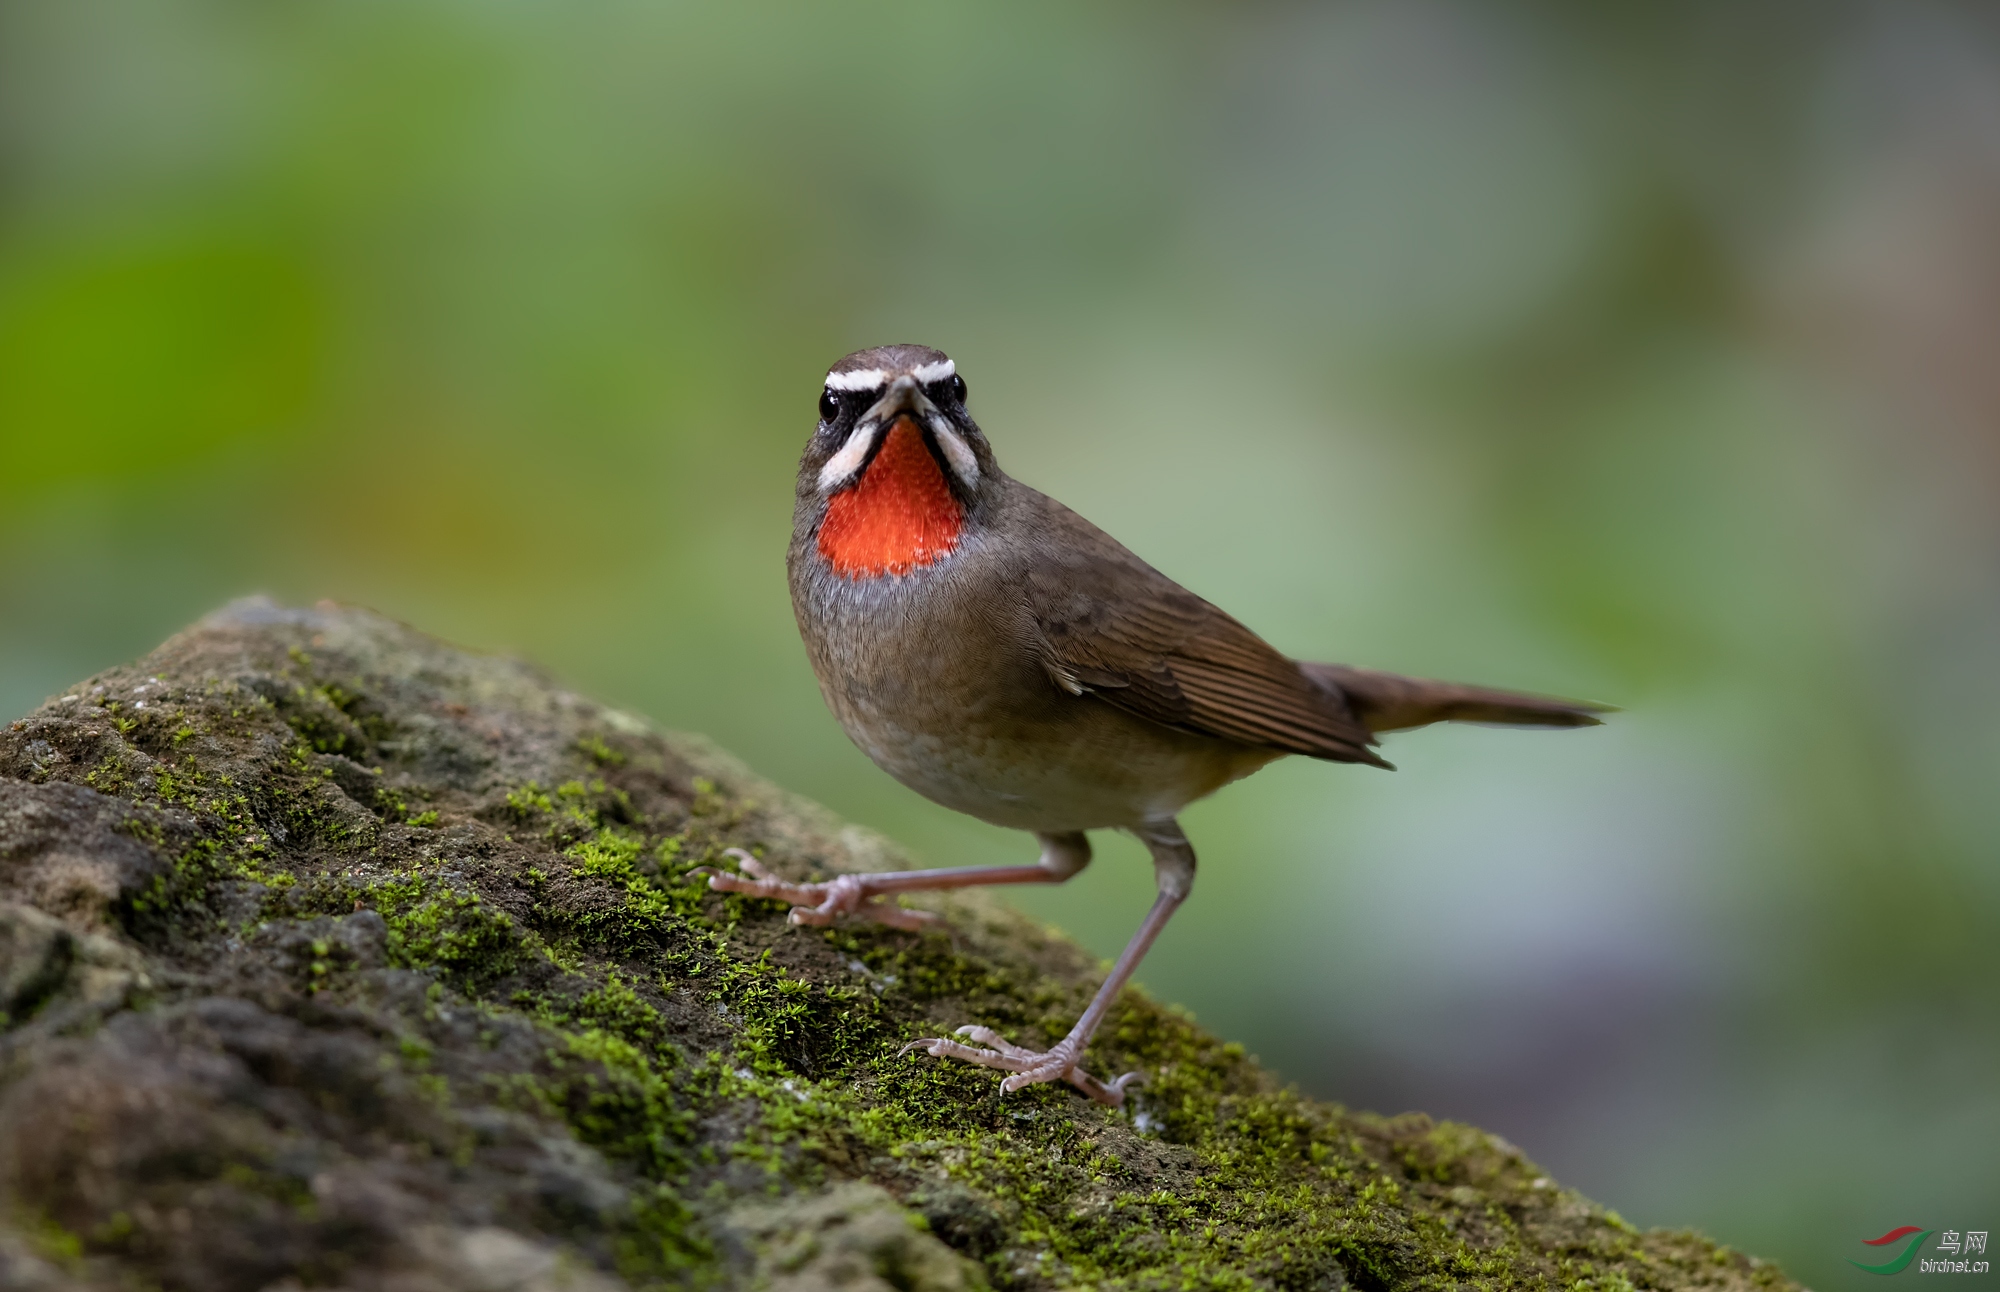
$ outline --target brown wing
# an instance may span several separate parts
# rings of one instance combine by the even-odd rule
[[[1374,739],[1341,698],[1305,677],[1293,662],[1234,619],[1149,566],[1082,518],[1049,500],[1038,555],[1024,575],[1045,668],[1055,684],[1170,727],[1245,744],[1338,761],[1389,765],[1371,750]]]

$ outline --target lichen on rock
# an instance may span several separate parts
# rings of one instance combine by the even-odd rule
[[[885,841],[769,785],[711,746],[579,698],[520,662],[463,652],[361,609],[234,604],[133,665],[98,675],[0,732],[0,1286],[35,1287],[518,1289],[735,1286],[772,1289],[1321,1288],[1790,1289],[1779,1270],[1688,1233],[1641,1231],[1549,1180],[1512,1145],[1467,1126],[1353,1112],[1298,1096],[1179,1012],[1127,992],[1090,1051],[1095,1067],[1150,1074],[1124,1111],[1048,1085],[1001,1098],[992,1072],[899,1053],[903,1042],[974,1020],[1038,1045],[1059,1037],[1095,985],[1096,966],[1074,946],[978,893],[934,901],[954,935],[788,926],[781,905],[709,892],[699,872],[736,847],[795,877],[913,865]]]

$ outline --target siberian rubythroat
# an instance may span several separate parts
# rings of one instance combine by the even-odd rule
[[[967,407],[967,386],[947,355],[924,346],[894,345],[852,353],[831,367],[819,398],[819,421],[801,460],[788,568],[796,618],[826,701],[851,738],[887,773],[930,799],[988,822],[1033,832],[1042,848],[1036,864],[841,876],[824,883],[788,883],[741,854],[742,875],[712,874],[712,887],[791,902],[793,923],[823,925],[845,914],[918,929],[936,918],[895,905],[895,893],[997,884],[1062,883],[1089,863],[1088,830],[1123,829],[1150,849],[1157,878],[1157,899],[1081,1019],[1049,1051],[1030,1051],[976,1025],[909,1047],[1009,1071],[1002,1091],[1059,1078],[1114,1106],[1138,1073],[1100,1082],[1078,1060],[1111,1004],[1192,884],[1196,855],[1174,818],[1185,805],[1288,754],[1389,767],[1375,752],[1376,734],[1449,720],[1559,727],[1596,725],[1597,705],[1289,659],[1226,613],[1178,585],[1064,505],[1004,474]]]

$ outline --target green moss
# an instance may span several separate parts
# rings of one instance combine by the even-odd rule
[[[690,1122],[650,1059],[634,1044],[599,1027],[565,1034],[565,1050],[551,1053],[551,1062],[558,1075],[552,1086],[567,1119],[580,1138],[616,1156],[636,1162],[655,1179],[676,1174],[683,1163],[681,1150]]]
[[[1518,1282],[1526,1256],[1505,1209],[1481,1208],[1482,1242],[1468,1241],[1455,1218],[1416,1208],[1412,1188],[1446,1192],[1473,1179],[1525,1190],[1532,1168],[1469,1127],[1367,1123],[1269,1086],[1240,1048],[1205,1037],[1188,1018],[1133,996],[1113,1016],[1091,1058],[1105,1072],[1139,1065],[1151,1076],[1130,1110],[1153,1135],[1194,1155],[1174,1190],[1148,1189],[1084,1122],[1068,1090],[1042,1086],[998,1099],[993,1073],[923,1057],[887,1058],[894,1041],[912,1034],[882,1000],[971,1002],[984,1022],[1055,1036],[1082,1004],[1078,990],[957,954],[946,940],[840,929],[821,936],[870,970],[877,988],[817,985],[775,966],[768,951],[747,958],[732,952],[726,933],[743,904],[719,903],[677,872],[693,837],[685,832],[650,840],[643,831],[607,823],[605,785],[573,779],[548,796],[532,785],[508,795],[508,811],[583,831],[561,851],[574,876],[604,885],[616,902],[556,921],[602,953],[642,946],[733,1024],[734,1047],[692,1063],[676,1062],[658,1012],[623,974],[582,954],[566,962],[591,983],[565,1005],[528,993],[514,1001],[561,1025],[548,1072],[513,1093],[564,1119],[581,1138],[670,1182],[693,1170],[684,1130],[724,1105],[755,1109],[720,1156],[802,1183],[819,1178],[830,1161],[893,1161],[947,1177],[1009,1217],[1015,1243],[988,1262],[995,1282],[1007,1287],[1028,1267],[1039,1281],[1097,1287],[1299,1287],[1341,1274],[1365,1286],[1501,1287]],[[1365,1145],[1356,1124],[1394,1148]],[[1570,1281],[1599,1277],[1579,1264]]]
[[[37,1253],[46,1259],[68,1270],[75,1270],[80,1266],[85,1244],[80,1236],[68,1230],[47,1214],[36,1209],[30,1209],[20,1216],[21,1227]]]
[[[575,873],[602,882],[615,895],[613,903],[569,913],[561,919],[567,930],[604,949],[623,952],[641,946],[656,945],[669,930],[696,912],[704,890],[687,876],[648,875],[639,867],[649,851],[642,835],[613,826],[595,827],[600,815],[587,807],[571,808],[575,822],[592,824],[596,832],[566,847],[562,855],[575,863]],[[658,847],[652,851],[654,858],[663,855]]]
[[[345,919],[363,905],[382,914],[391,966],[432,976],[427,996],[411,1002],[405,977],[361,972],[348,930],[286,938],[293,987],[319,996],[307,1012],[380,1009],[384,1086],[418,1097],[421,1151],[454,1164],[481,1150],[453,1113],[492,1101],[545,1120],[610,1158],[636,1201],[610,1223],[617,1266],[633,1282],[682,1284],[715,1274],[719,1257],[702,1236],[718,1211],[750,1190],[808,1187],[836,1177],[870,1177],[924,1207],[927,1193],[950,1192],[933,1216],[944,1239],[980,1257],[998,1288],[1184,1288],[1537,1289],[1585,1291],[1783,1282],[1691,1237],[1642,1233],[1554,1188],[1514,1150],[1469,1126],[1358,1116],[1278,1088],[1244,1053],[1134,991],[1114,1009],[1085,1060],[1099,1075],[1145,1071],[1124,1111],[1102,1110],[1061,1085],[999,1095],[996,1072],[898,1050],[909,1041],[976,1021],[1030,1044],[1055,1040],[1076,1018],[1096,981],[1003,916],[951,938],[861,926],[820,931],[786,927],[782,904],[710,892],[697,872],[729,847],[747,848],[795,874],[838,864],[839,848],[805,815],[766,814],[653,739],[560,727],[527,764],[539,778],[495,788],[481,770],[421,781],[423,722],[410,721],[408,744],[385,745],[392,719],[366,687],[295,647],[270,702],[226,682],[133,712],[91,709],[95,733],[133,742],[97,763],[85,781],[134,804],[128,830],[175,860],[133,907],[147,926],[211,933],[219,910],[238,912],[246,881],[264,885],[259,921]],[[452,823],[448,836],[359,827],[330,778],[331,753],[395,763],[395,785],[359,793],[380,819],[417,827]],[[250,1160],[223,1173],[223,1186],[306,1205],[295,1183]],[[206,757],[224,745],[258,751],[239,785]],[[470,707],[430,697],[429,715]]]
[[[386,820],[423,828],[434,827],[440,823],[441,815],[437,809],[413,810],[404,794],[395,788],[387,786],[376,786],[373,797],[375,810]]]
[[[636,993],[616,971],[611,970],[603,984],[580,997],[574,1011],[575,1017],[598,1027],[630,1043],[646,1047],[655,1054],[670,1053],[662,1050],[667,1030],[659,1012]]]
[[[344,754],[352,750],[358,752],[362,742],[360,734],[336,705],[320,692],[302,686],[295,689],[284,711],[287,724],[313,750],[321,753]]]
[[[337,884],[320,886],[308,899],[310,904],[337,909],[348,894],[381,913],[388,927],[387,949],[392,963],[404,968],[437,970],[470,988],[508,973],[528,951],[519,929],[507,914],[490,909],[476,892],[453,887],[437,872],[440,862],[398,871],[383,879],[358,888]]]
[[[94,789],[111,796],[122,796],[130,789],[131,781],[125,768],[123,759],[115,754],[106,756],[84,776],[84,783]]]
[[[553,802],[537,783],[531,781],[516,789],[508,792],[505,796],[506,807],[516,818],[524,821],[532,819],[536,813],[548,813],[554,810]]]
[[[364,689],[352,680],[319,680],[316,663],[308,653],[294,648],[290,657],[302,678],[294,683],[277,708],[281,717],[304,742],[317,752],[361,756],[392,735],[394,730]]]
[[[1501,1287],[1516,1278],[1522,1250],[1504,1210],[1483,1215],[1494,1242],[1473,1246],[1439,1216],[1411,1222],[1412,1187],[1440,1189],[1530,1169],[1467,1127],[1395,1128],[1389,1152],[1368,1149],[1341,1113],[1268,1087],[1240,1049],[1206,1038],[1188,1019],[1135,996],[1114,1014],[1091,1058],[1104,1072],[1142,1065],[1151,1076],[1131,1109],[1154,1136],[1192,1152],[1194,1166],[1171,1191],[1145,1187],[1080,1119],[1074,1094],[1046,1086],[998,1099],[993,1073],[922,1057],[886,1058],[893,1043],[913,1033],[883,1001],[968,1001],[985,1022],[1055,1035],[1080,1007],[1079,991],[958,954],[945,939],[837,929],[819,936],[872,972],[875,987],[817,985],[774,965],[769,950],[745,958],[727,938],[742,899],[717,902],[685,874],[688,832],[656,837],[609,821],[619,802],[604,783],[572,780],[549,796],[531,783],[506,795],[507,812],[579,834],[559,854],[572,879],[600,885],[611,901],[558,916],[538,935],[442,877],[439,863],[397,870],[354,891],[386,918],[393,963],[434,973],[477,997],[534,951],[558,960],[582,985],[560,992],[514,990],[504,1006],[542,1019],[550,1037],[542,1069],[494,1084],[501,1100],[561,1120],[579,1138],[657,1182],[619,1240],[620,1267],[631,1276],[678,1278],[711,1259],[681,1191],[702,1165],[690,1131],[724,1106],[752,1110],[713,1162],[735,1161],[802,1184],[824,1176],[830,1161],[888,1161],[947,1177],[1009,1218],[1014,1242],[988,1263],[1003,1288],[1030,1267],[1038,1281],[1099,1288],[1301,1286],[1341,1273],[1364,1286]],[[614,964],[595,958],[639,949],[732,1023],[732,1049],[689,1063],[673,1050],[662,1014]],[[450,1102],[450,1086],[407,1039],[401,1054],[440,1104]],[[1570,1287],[1614,1288],[1598,1264],[1583,1260],[1562,1271]],[[546,886],[550,877],[537,867],[523,881]]]

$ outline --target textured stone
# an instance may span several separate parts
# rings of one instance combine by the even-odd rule
[[[110,669],[0,732],[0,1288],[369,1289],[421,1292],[735,1286],[766,1289],[1341,1288],[1788,1289],[1777,1269],[1685,1233],[1642,1232],[1548,1179],[1513,1146],[1468,1126],[1354,1113],[1286,1091],[1241,1053],[1135,991],[1120,999],[1088,1056],[1098,1070],[1149,1074],[1124,1111],[1046,1085],[1001,1098],[993,1072],[900,1054],[905,1041],[977,1021],[1036,1045],[1059,1037],[1092,991],[1098,968],[1075,947],[980,894],[917,900],[949,917],[951,936],[788,926],[781,905],[708,892],[702,870],[742,847],[792,877],[917,865],[886,842],[768,784],[710,745],[589,702],[519,662],[462,651],[364,610],[233,605],[129,667]]]

